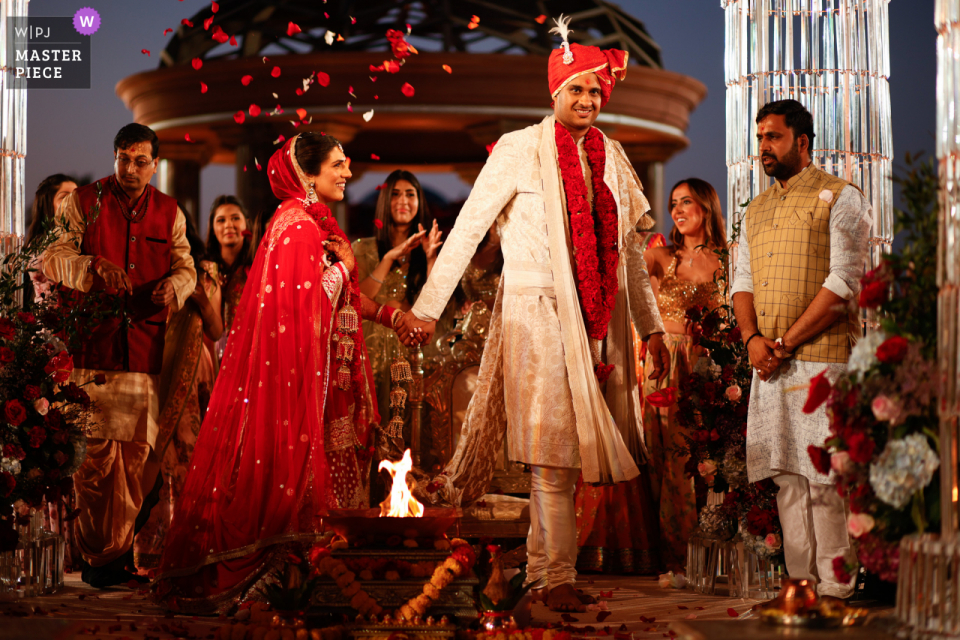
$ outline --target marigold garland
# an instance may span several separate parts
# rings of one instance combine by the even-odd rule
[[[618,243],[618,220],[616,203],[610,190],[604,181],[606,159],[603,135],[595,128],[591,128],[585,136],[584,144],[591,172],[594,198],[592,211],[587,199],[587,192],[577,147],[568,131],[557,121],[555,131],[559,164],[570,223],[578,291],[588,336],[593,340],[600,341],[606,337],[619,286],[617,272],[619,260]],[[613,365],[604,365],[594,357],[595,374],[602,383],[613,370]]]

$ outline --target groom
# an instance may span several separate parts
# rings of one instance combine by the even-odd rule
[[[662,378],[670,364],[660,333],[664,331],[635,231],[653,226],[643,189],[620,145],[592,127],[617,81],[626,75],[627,52],[568,44],[566,22],[561,19],[556,30],[565,41],[549,58],[549,85],[555,113],[538,124],[502,137],[489,157],[414,307],[398,329],[402,339],[417,329],[428,331],[440,315],[485,232],[497,221],[505,265],[481,366],[478,388],[469,406],[458,449],[439,480],[441,496],[455,504],[471,503],[486,491],[505,431],[509,428],[509,459],[531,465],[530,529],[527,540],[528,578],[536,589],[546,589],[547,604],[555,611],[584,611],[584,606],[575,590],[577,545],[574,491],[578,475],[591,484],[631,480],[640,473],[620,434],[641,428],[630,320],[647,343],[656,364],[653,377]]]

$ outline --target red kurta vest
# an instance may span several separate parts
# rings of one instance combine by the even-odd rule
[[[134,223],[123,215],[118,199],[110,184],[111,176],[76,190],[81,211],[87,220],[81,247],[82,255],[99,256],[123,268],[133,283],[133,295],[123,295],[124,314],[130,322],[124,323],[121,318],[112,318],[103,322],[96,328],[79,353],[74,355],[77,368],[159,374],[161,370],[168,308],[156,305],[149,299],[158,282],[171,273],[172,234],[178,208],[176,200],[162,193],[149,184],[139,202],[137,212],[149,193],[149,203],[145,215]],[[91,291],[105,289],[105,281],[95,273]],[[94,216],[98,183],[102,188],[99,213]]]

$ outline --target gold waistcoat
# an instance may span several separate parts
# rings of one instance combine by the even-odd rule
[[[746,213],[748,239],[758,327],[763,336],[773,339],[780,338],[803,313],[820,290],[829,274],[830,262],[830,211],[848,182],[823,172],[811,165],[789,180],[785,189],[777,182],[752,201]],[[828,329],[797,349],[796,358],[801,361],[818,362],[847,362],[859,326],[855,314],[842,317]],[[826,190],[832,197],[820,196]]]

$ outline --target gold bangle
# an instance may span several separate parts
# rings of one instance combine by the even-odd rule
[[[393,314],[391,318],[391,323],[394,330],[396,330],[397,325],[402,319],[405,313],[399,309],[396,309]]]

